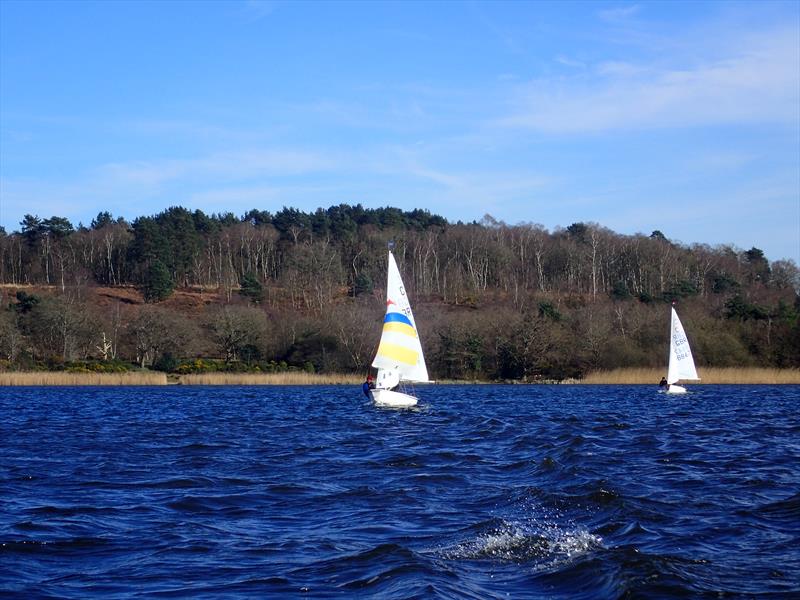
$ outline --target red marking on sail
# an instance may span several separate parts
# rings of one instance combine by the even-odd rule
[[[387,306],[394,304],[396,305],[396,303],[390,299],[388,299],[386,305],[387,303]]]

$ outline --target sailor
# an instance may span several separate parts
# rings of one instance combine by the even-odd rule
[[[659,383],[659,387],[662,388],[667,388],[670,386],[669,385],[665,377],[662,377],[660,382]]]
[[[370,397],[370,389],[375,389],[375,383],[371,374],[368,374],[366,381],[362,385],[362,390],[366,397]]]

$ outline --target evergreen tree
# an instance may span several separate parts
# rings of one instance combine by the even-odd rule
[[[257,227],[268,224],[272,224],[272,215],[267,211],[262,211],[255,209],[250,209],[242,218],[242,222],[248,222],[255,227]]]
[[[92,220],[91,225],[91,229],[95,230],[100,229],[108,225],[110,225],[114,222],[111,213],[107,211],[102,211],[98,213],[97,217]]]
[[[21,290],[16,293],[17,302],[14,306],[15,310],[20,314],[26,314],[33,310],[41,301],[39,297],[33,294],[29,294]]]
[[[571,238],[578,242],[585,242],[588,229],[587,225],[581,222],[576,222],[567,227],[566,231],[570,238]]]
[[[33,247],[39,240],[43,232],[41,219],[37,216],[25,214],[22,221],[20,222],[22,235],[27,242],[29,246]]]
[[[249,299],[255,303],[259,303],[263,301],[264,297],[264,291],[262,285],[256,276],[251,271],[241,277],[239,294]]]
[[[43,220],[41,224],[43,230],[54,238],[59,239],[65,237],[74,232],[73,226],[67,218],[54,216],[49,219]]]
[[[761,249],[754,247],[744,253],[744,257],[750,271],[750,277],[751,281],[756,281],[765,284],[769,282],[771,272],[769,263]]]
[[[358,275],[355,280],[353,291],[354,295],[356,296],[367,293],[367,294],[372,293],[374,287],[373,282],[370,276],[366,273],[362,271]]]
[[[145,301],[150,302],[157,302],[165,299],[170,296],[174,288],[174,284],[167,268],[161,261],[156,259],[151,264],[146,273],[142,289]]]

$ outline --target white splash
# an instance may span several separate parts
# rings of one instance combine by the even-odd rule
[[[485,559],[505,561],[523,564],[531,563],[536,569],[548,569],[568,563],[596,548],[602,547],[602,538],[569,521],[562,525],[557,522],[558,514],[554,515],[540,507],[538,511],[531,511],[533,516],[522,520],[501,518],[493,520],[492,524],[473,538],[437,550],[437,554],[446,559],[457,560],[480,560]]]

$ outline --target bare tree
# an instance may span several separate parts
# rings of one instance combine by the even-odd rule
[[[243,351],[249,347],[260,350],[264,346],[268,330],[266,316],[264,312],[253,307],[235,306],[223,306],[215,314],[213,320],[213,338],[216,345],[223,355],[226,362],[233,362],[239,360],[242,356]]]

